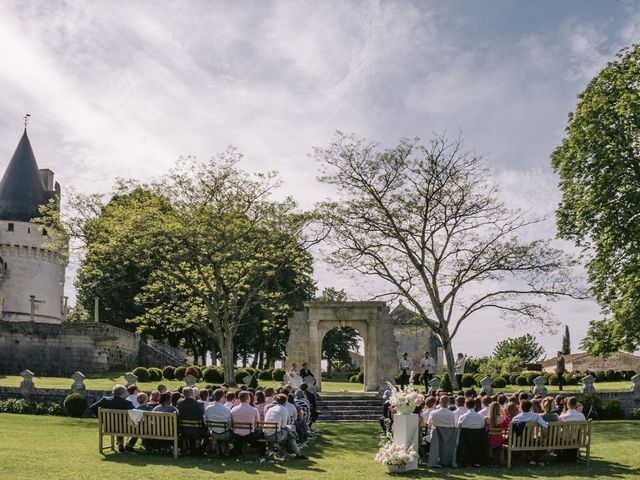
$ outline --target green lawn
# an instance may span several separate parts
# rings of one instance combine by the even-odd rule
[[[194,479],[215,478],[215,474],[224,474],[224,480],[285,478],[289,480],[304,479],[350,480],[394,478],[385,473],[387,468],[372,461],[377,447],[377,430],[375,424],[319,424],[320,438],[304,450],[311,460],[305,461],[286,460],[278,463],[260,463],[250,458],[241,462],[184,458],[175,460],[171,457],[141,453],[131,454],[108,453],[104,456],[97,452],[97,427],[95,419],[79,419],[0,414],[0,478],[10,480],[32,480],[36,478],[75,480],[80,479],[148,479],[185,478]],[[640,478],[640,456],[637,451],[640,440],[640,423],[628,421],[595,423],[594,427],[591,465],[549,465],[542,467],[517,466],[509,471],[503,468],[461,469],[427,469],[423,467],[409,477],[433,477],[456,480],[469,478],[478,480],[548,478],[561,480],[568,479],[608,477],[618,479]]]
[[[110,390],[115,383],[125,383],[124,372],[112,372],[100,374],[88,375],[84,382],[89,390]],[[323,392],[327,393],[336,392],[362,392],[362,385],[343,381],[323,380],[322,385]],[[73,382],[70,378],[58,377],[35,377],[34,382],[37,388],[50,388],[69,389]],[[629,381],[617,382],[595,383],[596,389],[601,392],[628,391],[633,383]],[[23,378],[19,376],[12,376],[0,375],[0,386],[18,387]],[[150,391],[156,388],[159,382],[142,382],[138,384],[143,391]],[[510,385],[500,390],[506,393],[512,393],[520,389],[529,390],[533,387],[519,387]],[[581,385],[576,386],[564,386],[564,393],[576,393],[581,391]],[[185,384],[181,381],[172,381],[162,380],[171,389]],[[260,385],[276,387],[281,382],[269,381],[260,381]],[[550,393],[558,393],[557,386],[547,386]]]

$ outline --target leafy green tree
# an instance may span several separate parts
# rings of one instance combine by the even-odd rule
[[[506,339],[499,342],[496,346],[493,353],[494,357],[500,360],[515,356],[519,358],[521,366],[537,362],[543,358],[545,352],[543,348],[532,334],[524,334],[526,335]]]
[[[640,344],[640,221],[640,82],[640,46],[636,45],[619,52],[615,60],[611,62],[591,80],[584,91],[579,95],[575,113],[570,113],[565,138],[552,154],[552,166],[559,175],[562,198],[556,213],[559,237],[573,241],[581,249],[586,260],[592,295],[602,308],[605,319],[592,322],[590,331],[580,346],[593,354],[605,354],[618,350],[634,351]]]
[[[335,363],[351,364],[350,351],[358,351],[359,341],[359,333],[354,329],[347,326],[340,326],[332,329],[326,334],[322,341],[322,357],[327,360],[327,373],[330,378]]]
[[[509,356],[499,358],[495,356],[489,357],[487,359],[480,367],[479,372],[483,375],[496,379],[503,374],[512,374],[522,372],[522,360],[520,356],[516,355],[507,355]]]
[[[336,198],[317,206],[325,223],[331,230],[330,241],[333,248],[328,260],[334,267],[385,280],[389,288],[386,293],[404,298],[438,337],[443,347],[450,376],[454,377],[454,357],[452,343],[465,321],[475,318],[480,310],[496,309],[515,320],[524,320],[542,325],[551,323],[547,301],[566,296],[583,297],[570,274],[576,262],[562,251],[551,246],[548,240],[525,241],[519,238],[519,233],[537,223],[537,219],[525,219],[520,212],[508,208],[498,199],[491,178],[482,158],[464,151],[460,141],[451,142],[438,135],[426,146],[415,140],[402,139],[397,146],[383,150],[365,140],[338,132],[336,140],[325,148],[316,148],[314,155],[321,163],[323,170],[320,180],[336,188]]]
[[[568,325],[565,325],[565,330],[563,335],[561,352],[562,351],[563,355],[570,355],[571,353],[571,348],[570,333]]]
[[[328,303],[347,302],[347,295],[344,289],[338,290],[332,287],[324,288],[321,295],[315,298],[315,301],[320,302]]]

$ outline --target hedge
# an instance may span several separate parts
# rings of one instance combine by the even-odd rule
[[[474,386],[477,385],[476,381],[473,375],[471,374],[463,374],[461,383],[463,388],[469,388]]]
[[[202,371],[198,366],[192,365],[186,369],[185,376],[189,375],[193,376],[198,380],[202,379]]]
[[[284,380],[285,373],[286,373],[284,369],[280,368],[275,368],[272,373],[272,377],[274,381],[278,381],[280,382]]]
[[[502,388],[506,387],[507,384],[504,378],[500,377],[493,381],[492,386],[492,387],[497,388]]]
[[[148,369],[144,367],[137,367],[133,369],[132,373],[137,377],[139,382],[148,382],[150,379],[150,375]]]
[[[207,367],[203,373],[203,378],[205,382],[214,384],[215,383],[224,383],[224,370],[220,367]]]
[[[272,375],[272,371],[268,370],[261,370],[258,374],[258,379],[260,380],[264,380],[269,381],[273,379]]]
[[[174,373],[175,379],[181,381],[185,379],[186,373],[187,368],[183,366],[180,366],[175,369]]]
[[[0,401],[0,413],[22,414],[37,415],[64,415],[64,410],[61,404],[53,402],[49,404],[39,402],[30,402],[24,399],[19,399],[11,398],[4,401]]]
[[[65,398],[64,403],[64,407],[66,411],[69,416],[78,418],[82,417],[84,413],[88,407],[88,401],[86,396],[79,393],[72,393]]]
[[[153,367],[148,369],[150,380],[150,381],[157,382],[161,381],[163,376],[163,372],[162,370],[158,368]]]
[[[162,375],[165,379],[170,380],[174,380],[175,378],[175,370],[176,368],[172,366],[166,366],[162,371]]]

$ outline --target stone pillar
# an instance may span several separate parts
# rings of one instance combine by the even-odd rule
[[[76,371],[71,377],[73,381],[71,388],[72,392],[77,393],[81,393],[87,390],[84,382],[85,375],[78,371]]]
[[[33,380],[35,374],[29,370],[25,370],[19,373],[23,379],[20,385],[20,391],[23,395],[27,395],[35,393],[35,386]]]
[[[440,387],[441,381],[438,377],[434,377],[428,382],[431,391],[437,391]]]
[[[492,395],[493,393],[492,385],[493,381],[493,379],[487,376],[483,378],[479,382],[481,386],[480,393],[482,395]]]
[[[380,378],[379,380],[377,359],[378,355],[377,348],[377,324],[376,320],[368,320],[367,325],[367,331],[365,343],[365,355],[366,359],[364,367],[365,371],[365,380],[364,391],[376,391],[379,386]]]
[[[596,393],[596,390],[593,384],[596,380],[596,378],[590,374],[581,379],[583,385],[582,389],[582,393],[585,395],[589,394]]]
[[[191,387],[195,386],[197,382],[198,379],[195,376],[191,375],[186,375],[184,378],[184,379],[186,386]]]
[[[132,373],[128,373],[124,376],[126,383],[126,387],[129,387],[130,385],[137,384],[138,380],[138,377]]]
[[[409,415],[396,414],[393,418],[393,444],[405,447],[413,446],[414,452],[419,453],[419,416],[416,414],[407,414]],[[407,465],[404,471],[416,470],[418,467],[418,459],[416,461]]]
[[[321,339],[319,338],[318,325],[318,319],[309,319],[308,323],[309,335],[309,367],[313,373],[315,372],[317,382],[316,389],[317,391],[321,391],[322,387],[321,362]],[[287,365],[288,369],[291,365]],[[298,365],[299,369],[300,365]]]
[[[631,389],[632,390],[634,399],[639,400],[640,400],[640,373],[639,373],[630,378],[633,383],[633,385]]]
[[[539,376],[534,379],[534,383],[533,394],[535,395],[539,395],[543,396],[547,395],[547,389],[545,386],[546,382],[546,378],[543,376]]]

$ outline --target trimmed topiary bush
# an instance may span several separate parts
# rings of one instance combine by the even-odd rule
[[[349,379],[349,382],[352,383],[357,383],[357,373],[356,375],[352,375]]]
[[[157,382],[162,380],[163,374],[162,370],[158,368],[153,367],[148,369],[150,380],[150,381]]]
[[[82,417],[84,413],[88,408],[88,404],[87,397],[79,393],[72,393],[65,398],[64,403],[64,407],[66,411],[69,416],[78,418]]]
[[[272,379],[275,381],[279,381],[279,382],[283,381],[285,374],[286,373],[284,369],[280,368],[274,368],[272,374]]]
[[[356,377],[357,383],[364,384],[364,372],[361,372],[356,375]]]
[[[517,377],[520,375],[518,374],[511,374],[509,377],[509,384],[512,385],[516,385],[517,379]]]
[[[207,367],[203,372],[203,378],[205,382],[213,384],[218,383],[224,383],[224,374],[223,370],[219,367]]]
[[[150,379],[150,375],[148,370],[144,367],[136,367],[132,372],[138,379],[139,382],[148,382]]]
[[[500,389],[506,387],[507,384],[504,378],[500,377],[493,381],[492,387],[495,388]]]
[[[446,392],[452,392],[453,388],[450,376],[449,376],[448,372],[446,372],[442,375],[441,380],[440,388]]]
[[[541,375],[542,373],[543,372],[534,371],[530,371],[526,373],[527,385],[533,386],[534,384],[534,379]]]
[[[605,381],[610,382],[616,381],[615,380],[615,371],[610,369],[605,372]]]
[[[180,366],[175,369],[174,373],[175,379],[181,381],[185,379],[186,373],[187,368],[183,366]]]
[[[521,375],[516,378],[516,385],[521,386],[527,386],[528,384],[527,377],[522,375]]]
[[[606,376],[605,372],[601,371],[600,371],[593,373],[594,377],[595,375],[596,381],[601,383],[606,381]]]
[[[413,380],[413,384],[416,385],[421,385],[423,382],[423,374],[422,374],[418,372],[414,372]],[[358,375],[363,372],[359,372],[355,375]]]
[[[635,408],[630,410],[629,418],[633,420],[640,420],[640,408]]]
[[[244,378],[250,374],[247,370],[243,369],[237,369],[235,373],[235,379],[236,383],[240,384],[244,384]]]
[[[614,381],[622,381],[624,378],[623,373],[619,371],[616,371],[614,374]]]
[[[589,415],[589,418],[593,418],[600,419],[603,413],[603,407],[602,402],[600,396],[596,393],[592,393],[594,394],[582,395],[578,400],[583,406],[583,413],[585,416]]]
[[[162,375],[165,379],[170,380],[174,380],[175,378],[175,367],[171,366],[166,366],[162,371]]]
[[[619,420],[625,418],[625,414],[620,402],[618,398],[608,400],[602,407],[602,412],[600,418],[604,420]]]
[[[198,380],[202,379],[202,371],[198,366],[192,365],[186,369],[185,376],[190,375],[191,375],[198,379]]]
[[[471,374],[463,374],[461,383],[463,388],[469,388],[473,386],[477,385],[476,381],[473,375]]]
[[[259,380],[268,381],[272,380],[272,372],[268,370],[261,370],[258,374],[258,378]]]
[[[549,378],[548,381],[549,385],[558,385],[558,377],[556,373],[552,373]]]
[[[505,383],[505,385],[508,385],[510,382],[510,374],[506,373],[504,373],[500,375],[500,378],[504,379]]]

